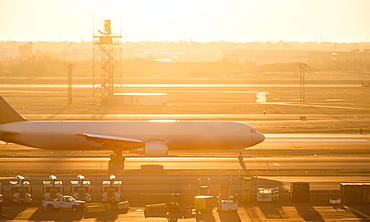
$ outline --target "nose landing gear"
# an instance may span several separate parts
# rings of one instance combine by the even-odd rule
[[[243,161],[244,157],[243,158],[243,154],[244,153],[240,152],[238,158],[239,161]]]

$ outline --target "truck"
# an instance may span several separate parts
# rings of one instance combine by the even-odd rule
[[[50,178],[50,181],[43,181],[43,186],[44,200],[51,200],[58,199],[62,194],[63,190],[62,181],[57,181],[56,178],[57,180],[56,176],[52,175],[48,178]]]
[[[92,188],[90,184],[90,181],[86,180],[84,176],[80,175],[77,176],[78,180],[79,181],[71,181],[72,186],[71,190],[73,194],[72,196],[76,199],[79,200],[83,200],[87,202],[90,202],[91,200],[91,196]]]
[[[11,187],[11,202],[14,203],[31,203],[32,201],[32,196],[31,194],[32,190],[30,182],[25,180],[26,179],[22,176],[19,175],[16,177],[17,181],[10,181]]]
[[[85,208],[85,201],[80,201],[71,196],[61,196],[57,199],[53,200],[43,200],[42,205],[45,208],[49,211],[52,212],[50,211],[65,209],[70,209],[74,212],[81,211]]]
[[[116,181],[114,175],[111,175],[109,181],[103,181],[102,188],[102,200],[103,202],[116,203],[120,202],[121,196],[121,187],[122,181]]]

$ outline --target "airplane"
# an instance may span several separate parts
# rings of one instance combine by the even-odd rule
[[[123,170],[125,158],[121,155],[123,151],[129,151],[135,153],[143,154],[146,156],[167,156],[169,150],[202,150],[211,152],[216,150],[227,151],[234,150],[239,152],[238,160],[242,161],[244,149],[255,145],[264,141],[265,137],[253,127],[243,123],[227,121],[31,121],[24,118],[10,105],[0,95],[0,140],[9,143],[13,143],[41,149],[52,150],[112,150],[109,163],[109,169],[114,170]]]

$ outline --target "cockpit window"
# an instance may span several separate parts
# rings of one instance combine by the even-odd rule
[[[256,133],[258,131],[255,129],[250,129],[250,133]]]

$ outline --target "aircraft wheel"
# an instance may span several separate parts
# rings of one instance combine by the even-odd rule
[[[238,160],[241,161],[242,161],[244,157],[243,156],[241,153],[238,157]]]
[[[122,162],[120,161],[110,160],[108,166],[109,170],[114,171],[120,171],[124,169],[124,164],[123,160]]]

